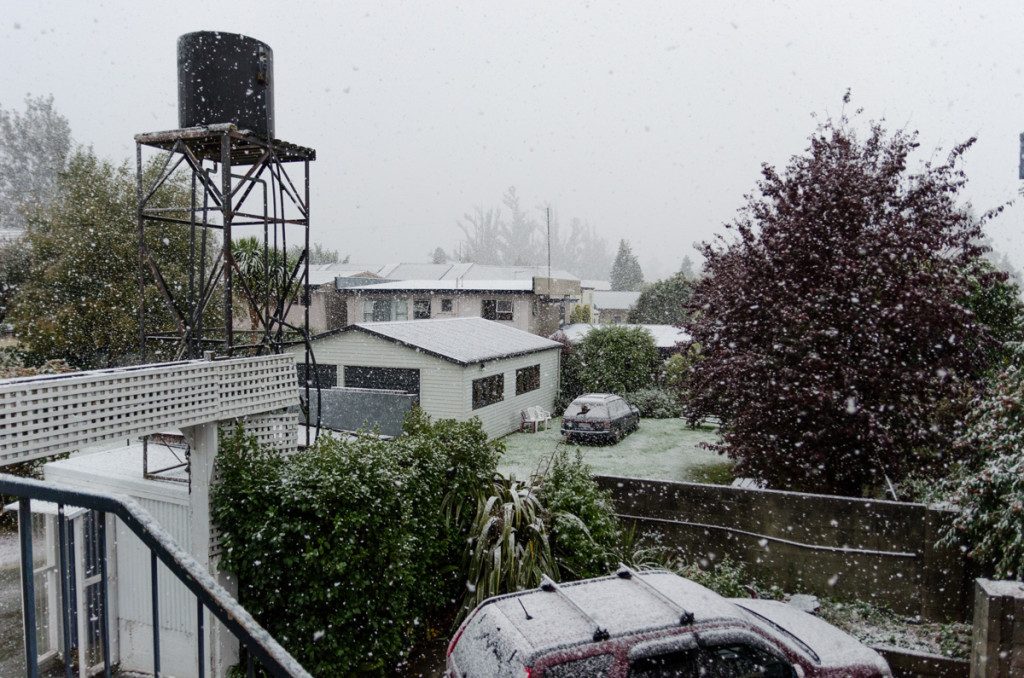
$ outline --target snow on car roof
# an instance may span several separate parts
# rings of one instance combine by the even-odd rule
[[[596,628],[574,606],[578,606],[613,638],[648,630],[681,627],[681,609],[694,614],[694,623],[723,618],[736,618],[742,614],[734,604],[702,586],[670,572],[643,572],[637,575],[673,602],[667,602],[640,582],[615,576],[568,583],[559,586],[564,595],[539,589],[508,595],[491,601],[524,638],[536,656],[555,647],[591,643]]]
[[[474,317],[367,323],[358,323],[345,329],[362,331],[464,365],[527,354],[562,347],[559,343],[494,321]]]

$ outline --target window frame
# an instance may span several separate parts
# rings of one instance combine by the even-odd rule
[[[516,394],[517,396],[534,391],[539,390],[541,385],[541,375],[540,364],[537,364],[516,369]]]
[[[413,311],[412,316],[414,320],[429,319],[431,318],[431,298],[417,298],[413,300]]]
[[[514,321],[514,300],[510,299],[481,299],[481,317],[489,320],[498,321]]]
[[[504,373],[497,373],[499,374],[490,375],[473,380],[471,386],[471,399],[472,409],[475,410],[502,402],[504,399]]]

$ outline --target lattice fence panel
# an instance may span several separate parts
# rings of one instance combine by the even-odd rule
[[[134,438],[163,430],[219,421],[292,407],[298,404],[297,380],[293,357],[277,355],[219,361],[193,361],[0,381],[0,466],[71,451],[107,440]]]

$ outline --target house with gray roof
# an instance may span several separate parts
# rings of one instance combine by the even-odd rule
[[[464,318],[475,317],[497,322],[506,326],[542,336],[549,335],[568,319],[574,305],[581,302],[581,289],[579,281],[553,278],[528,277],[519,279],[469,279],[457,278],[392,280],[337,288],[336,293],[342,298],[347,323]]]
[[[322,388],[327,387],[410,393],[418,397],[420,407],[433,418],[449,418],[464,421],[477,417],[490,438],[497,438],[521,428],[521,411],[537,405],[550,412],[558,391],[560,343],[503,324],[478,317],[358,323],[313,338],[311,343]],[[304,360],[304,349],[296,346],[293,350],[298,364]],[[367,420],[365,424],[371,428],[375,422]]]

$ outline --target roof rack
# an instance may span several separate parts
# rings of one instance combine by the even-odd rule
[[[540,588],[544,591],[557,593],[561,598],[567,602],[574,608],[595,627],[593,634],[594,643],[609,639],[610,635],[608,631],[600,626],[600,624],[576,603],[560,586],[546,575],[542,575],[542,579]]]
[[[674,600],[670,598],[651,583],[640,576],[626,565],[620,563],[619,569],[615,573],[621,579],[625,579],[633,581],[640,585],[664,602],[675,609],[680,613],[680,625],[688,625],[694,622],[694,613],[686,609]]]

